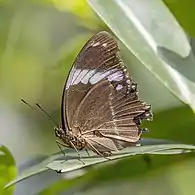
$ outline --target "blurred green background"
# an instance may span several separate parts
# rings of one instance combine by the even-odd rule
[[[95,33],[101,30],[106,30],[111,32],[84,0],[36,0],[1,0],[0,3],[0,143],[8,148],[11,152],[14,158],[18,168],[29,167],[33,164],[31,159],[44,157],[46,155],[50,155],[59,150],[56,145],[53,128],[54,124],[45,117],[41,112],[31,109],[23,104],[19,99],[23,98],[32,105],[38,102],[45,110],[53,116],[55,120],[60,122],[60,112],[61,96],[64,83],[69,70],[77,54],[87,40]],[[63,189],[67,189],[61,194],[125,194],[159,194],[182,195],[195,193],[194,181],[195,169],[195,161],[192,155],[179,155],[175,156],[151,157],[152,161],[152,168],[146,168],[144,163],[140,157],[134,157],[118,163],[108,171],[96,172],[89,174],[85,180],[85,184],[82,187],[82,181],[69,180],[53,185],[54,181],[59,180],[55,173],[47,173],[44,175],[38,175],[36,179],[31,179],[18,185],[14,193],[22,195],[25,194],[35,194],[44,189],[50,188],[41,194],[56,194]],[[121,43],[122,55],[134,80],[138,83],[141,99],[152,105],[154,113],[154,122],[144,124],[151,130],[145,137],[165,139],[188,144],[195,144],[195,125],[194,116],[190,108],[185,105],[170,93]],[[175,1],[176,5],[166,1],[168,8],[177,14],[175,15],[187,34],[193,36],[195,19],[192,21],[190,29],[181,14],[191,6],[186,0],[187,8],[179,1]],[[99,184],[103,176],[108,179],[102,185]],[[188,17],[184,13],[186,21]],[[94,184],[91,180],[98,182]],[[191,13],[189,10],[189,18]],[[133,167],[136,167],[135,172]]]

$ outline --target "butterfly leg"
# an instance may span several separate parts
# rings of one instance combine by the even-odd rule
[[[61,146],[66,147],[64,144],[57,140],[56,139],[56,143],[61,151],[64,155],[65,156],[66,156],[64,152],[61,147]],[[67,160],[65,160],[60,163],[63,163]]]
[[[87,149],[85,147],[85,150],[88,156],[90,157],[90,155]]]
[[[104,154],[106,153],[103,153],[97,150],[93,145],[88,142],[89,145],[95,153],[108,160],[110,160],[110,158],[106,157],[108,156]]]
[[[74,144],[70,141],[71,144],[73,148],[74,148],[78,155],[79,159],[79,162],[80,160],[83,164],[84,166],[85,164],[80,154]]]
[[[64,155],[65,157],[65,154],[61,147],[62,146],[64,146],[62,143],[57,140],[56,139],[56,143],[58,147]]]

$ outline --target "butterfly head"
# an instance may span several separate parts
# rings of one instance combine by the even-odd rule
[[[66,131],[62,128],[57,126],[58,127],[54,127],[55,134],[57,138],[59,138],[62,142],[63,140],[63,145],[67,147],[75,148],[75,147],[79,150],[83,149],[86,145],[86,144],[85,140],[81,137],[80,137],[73,135],[71,131]]]
[[[63,141],[63,145],[66,145],[68,148],[70,146],[69,139],[69,134],[68,136],[64,129],[58,126],[57,126],[55,127],[54,128],[54,129],[56,137]]]
[[[65,136],[65,132],[62,128],[57,126],[58,127],[54,127],[54,129],[56,137],[60,139]]]
[[[69,143],[71,141],[76,141],[73,139],[75,139],[73,135],[70,133],[72,132],[66,131],[62,128],[58,126],[57,126],[55,127],[54,128],[55,134],[57,138],[61,139],[64,143]]]

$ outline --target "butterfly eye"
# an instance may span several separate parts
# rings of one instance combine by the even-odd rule
[[[60,137],[61,136],[61,132],[59,128],[55,127],[54,129],[56,137]]]

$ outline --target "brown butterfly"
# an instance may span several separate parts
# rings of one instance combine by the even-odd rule
[[[137,89],[137,85],[133,82],[119,54],[119,49],[117,43],[109,33],[105,32],[99,32],[90,38],[88,42],[84,46],[78,55],[70,71],[63,90],[61,109],[61,113],[62,127],[55,127],[55,134],[62,142],[57,141],[58,144],[75,149],[76,151],[84,149],[93,151],[99,155],[104,157],[111,155],[112,151],[117,151],[129,146],[135,146],[140,139],[141,133],[147,129],[140,129],[141,120],[145,119],[152,120],[151,106],[139,100]]]

